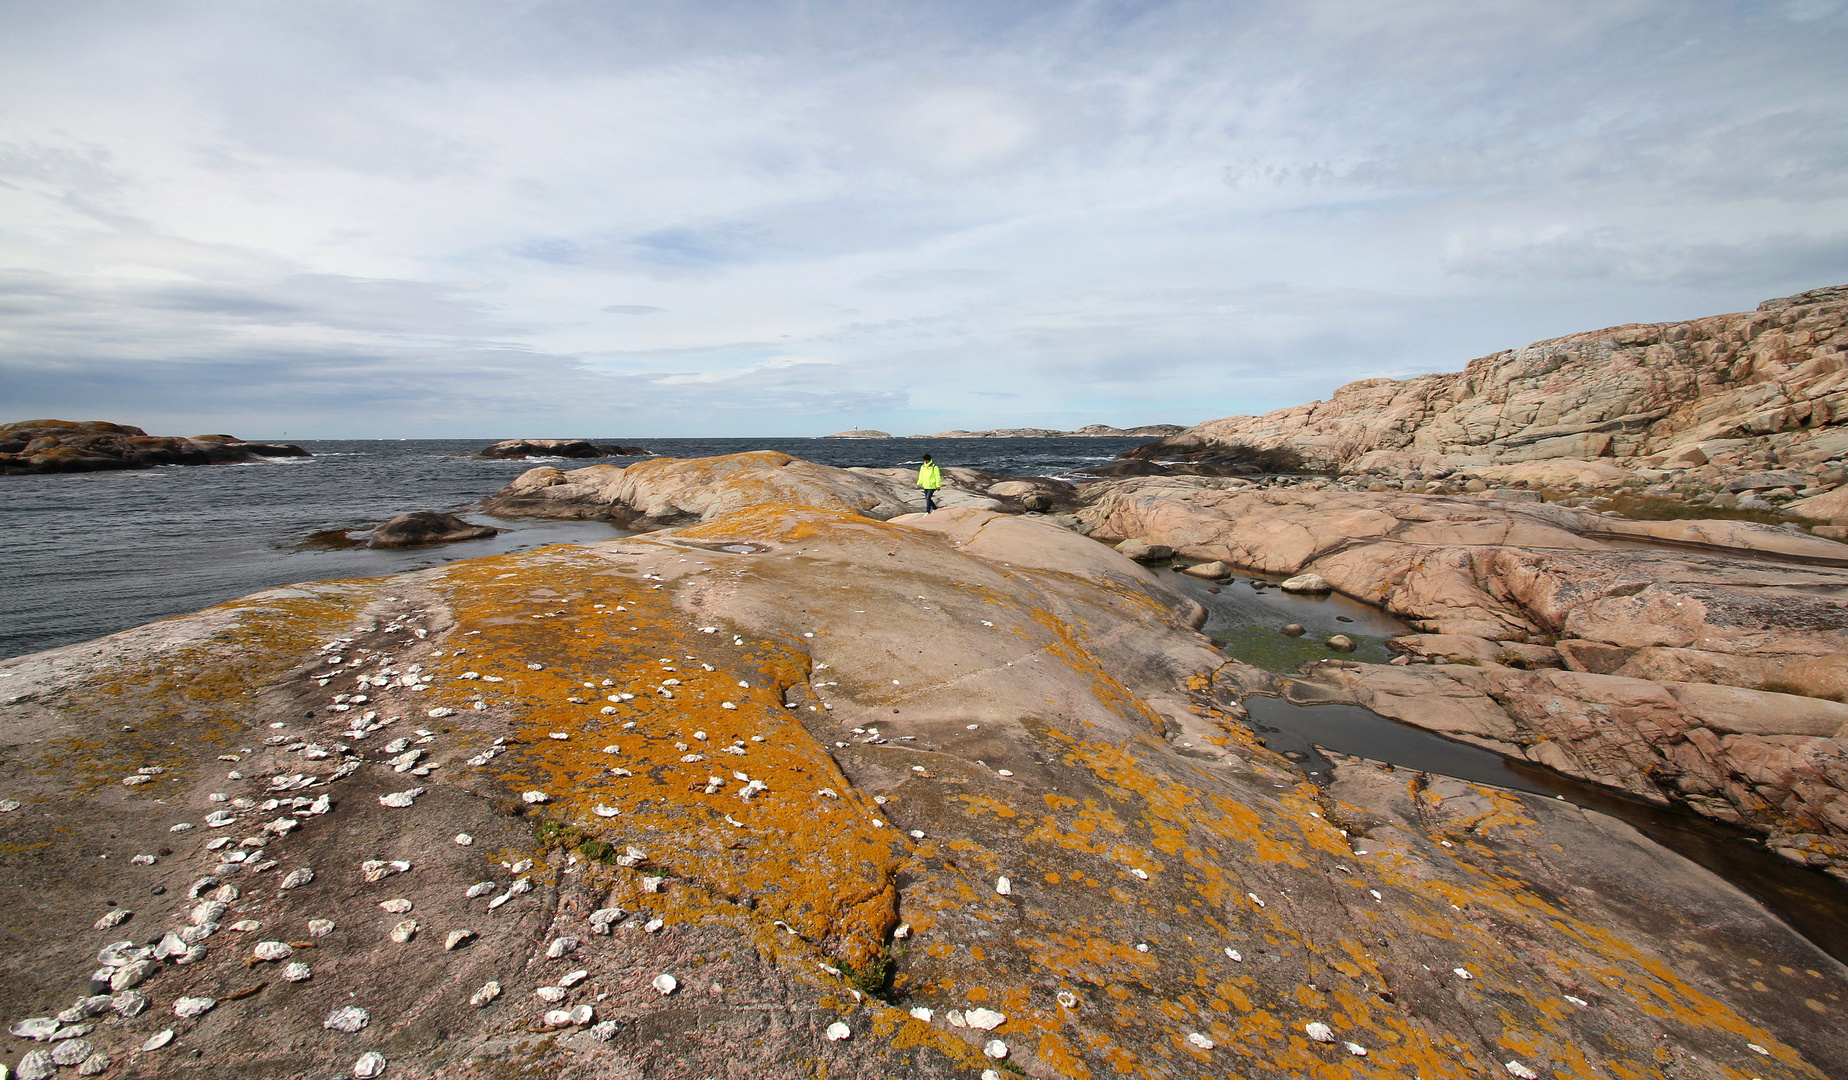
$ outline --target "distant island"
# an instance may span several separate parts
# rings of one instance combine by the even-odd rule
[[[1093,424],[1071,431],[1030,428],[1014,428],[979,431],[953,430],[930,434],[906,436],[913,439],[990,439],[1013,438],[1092,438],[1125,437],[1167,438],[1188,430],[1184,425],[1166,424],[1145,425],[1126,429],[1100,424]],[[889,433],[870,429],[854,429],[822,437],[830,439],[890,439],[896,437]]]

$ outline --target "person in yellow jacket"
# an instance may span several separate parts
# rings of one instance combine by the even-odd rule
[[[917,477],[916,486],[923,490],[925,499],[925,512],[930,514],[935,508],[935,496],[942,485],[941,472],[930,454],[925,454]]]

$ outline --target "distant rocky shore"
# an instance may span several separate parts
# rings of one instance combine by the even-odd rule
[[[310,457],[306,450],[291,444],[249,442],[229,435],[204,435],[192,437],[150,436],[140,427],[97,421],[76,422],[48,419],[0,424],[0,475],[66,473],[145,468],[167,465],[245,464],[269,458]]]
[[[1167,424],[1147,425],[1125,429],[1101,424],[1093,424],[1071,431],[1031,428],[1013,428],[979,431],[953,430],[924,435],[905,436],[912,439],[993,439],[1016,438],[1086,438],[1131,437],[1163,438],[1177,435],[1187,430],[1183,425]],[[854,429],[822,437],[830,439],[889,439],[897,437],[889,433],[870,429]]]

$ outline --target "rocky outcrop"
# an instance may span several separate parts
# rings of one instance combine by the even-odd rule
[[[1457,470],[1560,459],[1611,460],[1644,468],[1708,471],[1715,476],[1768,463],[1802,471],[1805,487],[1848,453],[1848,285],[1765,302],[1757,311],[1673,323],[1635,324],[1548,340],[1473,360],[1460,372],[1402,380],[1372,379],[1341,386],[1329,399],[1263,414],[1209,421],[1131,453],[1147,460],[1190,460],[1252,465],[1253,470],[1444,476]]]
[[[524,459],[532,457],[587,458],[627,456],[648,456],[650,451],[636,446],[598,445],[582,439],[515,439],[500,441],[485,448],[474,456],[485,459]]]
[[[1313,1075],[1657,1075],[1821,1079],[1848,1071],[1848,972],[1740,892],[1598,813],[1476,785],[1344,761],[1331,788],[1318,789],[1213,702],[1220,659],[1189,626],[1195,612],[1134,561],[1042,521],[964,510],[887,521],[778,500],[741,505],[688,527],[586,547],[556,546],[379,579],[300,585],[4,665],[0,887],[35,903],[0,927],[0,996],[11,1022],[77,1009],[90,1051],[141,1072],[321,1078],[374,1051],[401,1077],[532,1074],[575,1078],[726,1075],[965,1078],[1003,1062],[1028,1076]],[[135,992],[73,1006],[109,944],[104,960]],[[130,956],[172,930],[178,955]]]
[[[100,421],[31,420],[0,425],[0,475],[76,472],[148,468],[165,465],[247,464],[270,458],[311,456],[306,450],[292,444],[252,443],[227,435],[203,435],[190,438],[147,435],[141,428]]]
[[[894,437],[890,433],[871,429],[861,429],[857,428],[821,437],[828,439],[890,439]]]
[[[646,529],[705,520],[749,506],[776,503],[848,512],[882,520],[923,509],[923,493],[914,487],[915,469],[844,469],[817,465],[772,450],[698,459],[657,458],[625,466],[594,466],[566,472],[547,466],[527,471],[483,503],[486,510],[499,515],[612,520],[627,527]],[[1001,504],[963,486],[973,470],[943,469],[944,484],[937,505],[998,509]]]
[[[497,535],[501,531],[491,526],[472,524],[452,514],[426,511],[420,511],[399,515],[373,529],[363,545],[372,548],[405,548],[488,538]]]
[[[1317,574],[1336,590],[1401,617],[1423,632],[1505,642],[1556,642],[1567,666],[1594,673],[1772,688],[1837,699],[1848,697],[1848,603],[1836,598],[1848,590],[1848,550],[1833,541],[1743,521],[1627,521],[1560,506],[1483,497],[1258,490],[1235,479],[1161,478],[1097,484],[1078,518],[1094,539],[1165,545],[1185,559],[1220,562],[1273,575]]]

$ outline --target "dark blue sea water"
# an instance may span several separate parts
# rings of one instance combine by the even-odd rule
[[[409,551],[335,550],[302,545],[317,531],[365,528],[412,510],[463,511],[539,461],[485,461],[468,457],[486,445],[484,440],[304,441],[315,457],[239,466],[170,467],[139,471],[0,477],[0,658],[80,641],[283,584],[332,578],[369,577],[552,543],[593,541],[623,535],[604,523],[493,519],[471,513],[464,516],[509,530],[492,539]],[[694,457],[771,448],[826,465],[882,467],[913,464],[928,450],[945,466],[966,466],[1009,475],[1071,475],[1148,439],[879,440],[598,438],[595,442],[639,444],[661,456]],[[594,463],[552,461],[565,468]]]

